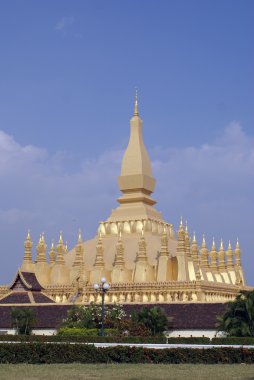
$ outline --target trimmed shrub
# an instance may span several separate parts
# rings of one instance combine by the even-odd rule
[[[62,327],[64,328],[60,328],[58,332],[58,336],[73,337],[95,337],[100,336],[100,329],[95,329],[97,328],[92,329],[88,328],[74,328]],[[118,330],[114,329],[104,329],[104,332],[105,336],[115,336],[118,334]]]
[[[0,363],[10,363],[14,364],[19,363],[40,364],[45,363],[49,364],[56,363],[71,363],[75,362],[82,363],[152,363],[175,364],[189,363],[212,364],[254,363],[254,349],[247,350],[247,349],[222,348],[196,349],[181,348],[175,349],[148,349],[140,347],[126,347],[122,346],[101,348],[97,348],[92,345],[80,344],[66,344],[21,343],[11,343],[13,344],[0,343]]]

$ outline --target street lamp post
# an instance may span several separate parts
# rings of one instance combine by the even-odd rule
[[[102,320],[101,331],[101,336],[104,336],[104,318],[105,314],[104,305],[105,294],[109,289],[110,286],[109,285],[106,281],[105,277],[101,278],[101,284],[95,283],[94,285],[94,289],[97,291],[101,291],[102,301],[102,307],[101,316]]]

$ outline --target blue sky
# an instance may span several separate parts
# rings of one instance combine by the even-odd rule
[[[1,248],[0,283],[8,283],[22,260],[24,236],[30,227],[35,246],[40,232],[44,231],[49,244],[52,237],[56,239],[61,228],[71,247],[75,242],[78,228],[81,227],[87,239],[95,235],[98,221],[108,218],[119,194],[115,177],[119,175],[122,154],[129,137],[129,119],[132,112],[135,85],[139,88],[140,110],[144,123],[144,139],[152,159],[157,185],[154,197],[166,220],[177,226],[181,215],[189,221],[190,231],[196,230],[199,241],[204,231],[209,245],[214,235],[218,245],[222,236],[226,243],[231,239],[233,245],[238,235],[243,251],[243,260],[248,283],[253,284],[254,244],[253,235],[254,195],[254,140],[253,135],[254,113],[253,101],[254,89],[254,47],[253,1],[200,1],[196,0],[160,1],[18,1],[0,1],[0,46],[1,50],[0,71],[0,230]]]

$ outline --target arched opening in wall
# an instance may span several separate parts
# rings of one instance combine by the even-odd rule
[[[129,222],[124,222],[123,228],[123,232],[125,233],[129,233],[127,234],[131,233],[131,229],[130,224]]]
[[[141,233],[143,229],[143,223],[141,221],[137,221],[136,224],[136,231],[137,233]]]

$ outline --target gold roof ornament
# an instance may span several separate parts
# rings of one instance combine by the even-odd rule
[[[201,247],[203,248],[207,248],[206,245],[205,236],[203,233],[202,239],[202,243]]]
[[[213,236],[212,247],[212,251],[214,251],[215,250],[216,252],[216,248],[215,239]]]
[[[31,241],[30,230],[29,228],[28,231],[27,235],[26,240]]]
[[[63,243],[62,230],[61,232],[60,230],[59,241],[58,243],[60,244],[64,244]]]

